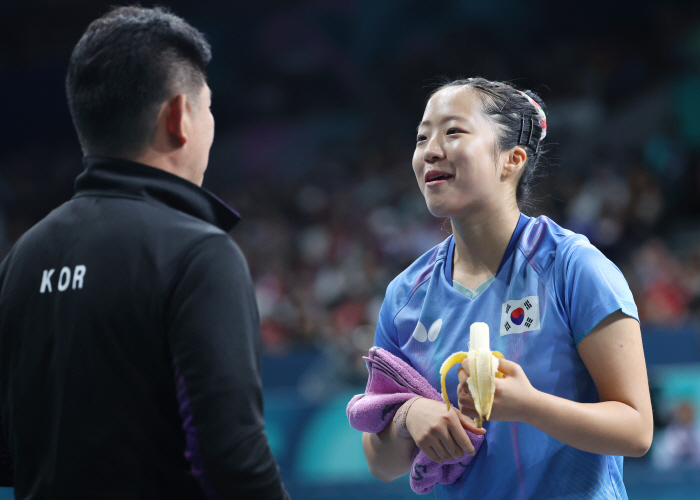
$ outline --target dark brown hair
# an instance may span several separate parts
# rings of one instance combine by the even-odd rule
[[[483,113],[496,124],[497,136],[497,153],[510,149],[518,145],[522,146],[527,152],[527,159],[516,190],[516,199],[521,210],[531,207],[530,193],[538,163],[545,150],[540,142],[543,132],[541,119],[536,108],[518,89],[507,83],[487,80],[483,78],[454,79],[443,83],[430,94],[429,98],[441,90],[450,87],[464,87],[475,91],[480,101]],[[544,111],[545,105],[538,95],[529,90],[521,91],[539,104]]]

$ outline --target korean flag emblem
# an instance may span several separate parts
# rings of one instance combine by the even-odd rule
[[[540,322],[539,301],[538,296],[530,296],[522,299],[508,301],[502,305],[502,312],[500,326],[500,336],[521,332],[540,330]]]

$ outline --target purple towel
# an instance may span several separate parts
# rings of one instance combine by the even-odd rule
[[[351,427],[364,432],[378,433],[391,423],[396,412],[404,403],[416,395],[443,402],[441,395],[412,367],[399,358],[379,347],[372,347],[369,352],[369,357],[364,357],[369,371],[368,383],[364,394],[355,395],[348,404],[346,411]],[[429,459],[417,446],[414,454],[410,477],[411,488],[418,494],[428,494],[436,483],[449,484],[457,480],[473,457],[465,453],[462,458],[436,463]],[[480,449],[484,436],[466,431],[476,451]]]

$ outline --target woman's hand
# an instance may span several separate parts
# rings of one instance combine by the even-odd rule
[[[527,423],[566,444],[587,452],[604,455],[643,456],[650,447],[653,435],[653,419],[640,329],[637,321],[618,310],[602,320],[578,345],[578,351],[596,386],[600,401],[591,403],[576,402],[543,392],[533,388],[521,367],[512,361],[499,360],[499,370],[506,374],[503,379],[495,379],[496,387],[490,420],[515,421]],[[477,417],[466,382],[469,364],[464,363],[459,372],[458,398],[460,410],[466,416]]]
[[[487,430],[477,428],[474,421],[470,418],[459,413],[455,407],[447,411],[445,403],[423,398],[413,402],[406,417],[406,427],[418,447],[433,461],[437,463],[460,458],[466,453],[474,455],[475,451],[465,429],[475,434],[484,434]]]
[[[499,359],[499,371],[503,373],[504,377],[495,379],[496,386],[491,414],[488,420],[509,421],[524,421],[536,398],[538,391],[532,386],[520,365],[514,362],[504,359]],[[480,418],[475,409],[474,400],[470,394],[466,380],[469,375],[468,360],[465,358],[459,371],[458,401],[460,410],[463,415],[473,418]]]

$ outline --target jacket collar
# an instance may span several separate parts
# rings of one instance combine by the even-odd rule
[[[133,197],[156,201],[215,225],[226,232],[230,231],[240,219],[239,214],[210,192],[184,179],[163,170],[135,162],[123,159],[94,156],[86,156],[83,160],[85,170],[75,179],[75,197],[98,195]]]

